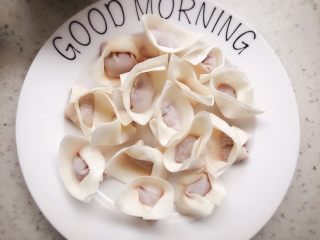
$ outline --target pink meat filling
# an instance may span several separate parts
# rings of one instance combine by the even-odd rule
[[[150,207],[153,207],[159,200],[162,197],[163,193],[162,189],[159,188],[154,186],[148,185],[144,186],[138,187],[138,190],[139,200],[141,203]]]
[[[210,54],[202,61],[202,65],[206,72],[209,73],[213,71],[217,66],[218,65],[217,60],[215,56],[211,54]]]
[[[147,110],[151,108],[153,100],[155,96],[155,89],[152,81],[147,74],[142,74],[135,80],[134,85],[131,91],[130,97],[131,103],[131,108],[133,112],[142,113],[147,111]]]
[[[207,194],[211,189],[211,185],[208,176],[205,174],[203,174],[199,179],[192,183],[186,186],[186,193],[189,194],[197,194],[203,197],[203,196],[207,195]]]
[[[80,156],[79,154],[75,156],[72,162],[72,167],[75,174],[78,180],[81,181],[88,175],[89,171],[88,165],[86,163]]]
[[[222,84],[218,86],[217,90],[221,92],[225,93],[225,94],[230,96],[236,98],[236,93],[234,87],[233,89],[230,85],[224,84]]]
[[[227,161],[234,144],[233,140],[228,136],[226,134],[222,134],[221,139],[221,158],[223,161]],[[244,147],[242,147],[242,149],[236,160],[236,162],[239,162],[247,159],[248,157],[248,152],[246,148]]]
[[[185,138],[176,146],[175,159],[177,163],[182,163],[186,160],[191,157],[192,149],[194,144],[197,139],[197,137],[193,136],[190,135]]]
[[[162,118],[165,124],[169,127],[174,129],[178,131],[180,128],[180,122],[177,110],[176,109],[173,104],[171,104],[168,102],[164,102],[162,105],[161,110],[162,114]]]
[[[104,58],[104,68],[107,75],[108,76],[113,78],[117,78],[121,75],[120,74],[128,72],[138,63],[135,57],[132,53],[126,52],[113,52],[108,55],[108,56]]]

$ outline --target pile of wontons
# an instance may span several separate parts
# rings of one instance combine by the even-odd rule
[[[144,33],[139,35],[117,37],[110,39],[102,45],[100,56],[94,66],[93,77],[101,87],[90,89],[77,86],[73,87],[69,102],[65,109],[65,116],[82,131],[84,137],[67,136],[61,141],[59,157],[59,172],[65,186],[74,197],[85,202],[89,201],[97,191],[100,183],[106,175],[117,179],[126,184],[125,190],[119,194],[115,205],[124,213],[150,220],[164,219],[171,215],[175,207],[179,213],[196,218],[211,214],[215,206],[220,204],[225,195],[225,189],[218,179],[231,165],[248,157],[248,153],[245,145],[248,140],[248,134],[236,126],[230,126],[224,119],[235,119],[251,117],[262,112],[253,106],[253,91],[244,73],[226,64],[221,49],[205,42],[199,34],[188,31],[161,18],[147,14],[143,17]],[[103,153],[107,149],[108,157]],[[223,119],[216,115],[223,114]]]

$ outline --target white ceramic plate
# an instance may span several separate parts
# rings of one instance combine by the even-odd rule
[[[42,212],[60,233],[69,239],[191,239],[249,239],[261,229],[278,207],[288,187],[294,171],[297,157],[299,141],[299,125],[296,103],[290,82],[281,64],[271,49],[257,32],[233,14],[209,1],[177,0],[111,0],[106,0],[95,3],[77,14],[69,20],[50,37],[35,59],[28,73],[21,93],[17,116],[17,145],[21,167],[29,189]],[[258,116],[255,121],[243,121],[240,125],[254,134],[251,139],[250,160],[229,170],[222,178],[227,190],[227,197],[221,206],[215,210],[213,215],[205,219],[191,223],[186,222],[170,223],[163,221],[156,224],[151,224],[110,213],[94,202],[83,204],[72,198],[65,189],[59,178],[57,168],[57,155],[59,142],[64,135],[77,132],[64,120],[63,110],[68,98],[71,86],[76,82],[90,83],[87,73],[90,65],[98,55],[99,47],[103,40],[116,35],[131,34],[143,31],[139,19],[146,10],[180,24],[190,30],[206,33],[208,38],[214,40],[223,50],[229,60],[247,73],[255,89],[256,105],[266,110],[265,114]]]

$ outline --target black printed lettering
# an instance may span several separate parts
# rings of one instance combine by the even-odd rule
[[[219,21],[224,13],[224,11],[223,9],[219,16],[216,22],[211,31],[212,33],[215,29],[215,28],[217,25]]]
[[[87,46],[91,43],[91,39],[90,35],[88,31],[84,25],[78,21],[72,21],[69,25],[69,31],[73,39],[78,43],[83,46]],[[87,36],[87,41],[80,41],[79,37],[76,37],[74,33],[74,28],[75,26],[79,26],[81,30],[82,28]]]
[[[143,15],[149,13],[149,10],[153,15],[153,0],[147,0],[147,5],[146,3],[145,11],[143,11],[141,6],[139,0],[134,0],[135,7],[138,20],[140,21],[140,15]],[[160,6],[160,1],[159,4]]]
[[[54,38],[52,42],[54,47],[56,50],[60,55],[68,60],[72,60],[76,59],[77,55],[77,53],[80,54],[81,52],[76,49],[70,42],[65,49],[66,53],[72,52],[72,55],[66,56],[68,55],[66,55],[61,51],[59,49],[56,43],[57,39],[58,40],[64,39],[62,37],[58,36]]]
[[[240,55],[244,50],[250,46],[247,42],[242,41],[241,38],[245,37],[244,36],[249,34],[252,35],[254,41],[256,38],[256,33],[253,31],[247,31],[238,36],[237,40],[236,38],[233,44],[233,49],[238,50],[240,50],[238,54]],[[241,41],[242,46],[236,46],[239,40],[240,41]]]
[[[107,22],[103,14],[97,8],[93,8],[89,10],[88,15],[88,20],[91,27],[95,32],[99,34],[103,34],[107,32]],[[95,16],[96,16],[97,19],[99,15],[100,17],[103,22],[103,29],[99,30],[95,25],[94,23],[98,22],[96,21],[92,21],[92,17]],[[94,14],[95,13],[97,14]]]
[[[188,8],[183,8],[183,4],[184,0],[180,0],[179,16],[179,21],[181,21],[181,14],[183,13],[187,19],[188,23],[191,24],[191,22],[187,13],[185,13],[193,9],[195,5],[195,1],[193,0],[192,1],[192,6]]]
[[[218,34],[218,37],[222,31],[223,30],[225,26],[227,26],[226,31],[225,37],[226,41],[230,41],[228,40],[232,37],[242,24],[243,23],[239,23],[238,25],[230,35],[228,35],[229,31],[229,28],[232,20],[232,16],[229,16],[228,18],[223,25],[220,30]]]
[[[169,15],[165,16],[163,14],[161,10],[161,6],[162,0],[159,0],[158,8],[159,14],[162,18],[167,19],[168,19],[172,16],[175,5],[175,1],[173,0],[171,0],[171,11]],[[166,7],[169,5],[165,4]],[[167,3],[167,2],[168,1],[164,2]]]
[[[109,13],[113,22],[115,27],[120,27],[124,25],[125,21],[125,16],[123,8],[121,4],[118,0],[112,0],[107,4],[105,4],[105,6]],[[118,8],[121,12],[121,16],[118,14],[117,13],[114,8],[111,11],[111,6],[118,6]],[[119,17],[121,17],[116,19],[115,16]],[[117,5],[114,5],[115,3]],[[112,4],[113,2],[114,4]]]
[[[195,23],[197,26],[199,18],[201,13],[202,13],[202,19],[203,25],[206,29],[207,28],[216,10],[216,7],[214,7],[208,20],[206,21],[205,15],[206,11],[206,4],[204,1],[201,6],[200,10]]]
[[[257,36],[255,32],[251,30],[242,30],[243,27],[241,22],[236,21],[232,15],[227,14],[218,7],[203,0],[180,0],[180,5],[178,0],[158,0],[154,2],[156,0],[133,0],[129,6],[129,1],[121,0],[105,0],[101,9],[97,7],[90,8],[87,13],[88,24],[77,20],[71,20],[64,30],[70,30],[65,36],[57,36],[52,39],[52,43],[55,50],[65,59],[72,61],[79,57],[85,46],[91,45],[91,40],[98,35],[92,35],[97,34],[102,35],[106,33],[113,24],[115,28],[121,27],[125,25],[126,21],[125,8],[129,11],[134,11],[132,4],[135,5],[137,19],[139,22],[144,14],[154,14],[154,10],[162,19],[170,19],[173,15],[178,14],[178,21],[184,21],[189,24],[193,24],[206,29],[211,29],[211,32],[220,37],[227,42],[230,42],[229,46],[239,55],[245,50],[249,48],[253,43]],[[124,1],[127,4],[124,9]],[[158,10],[156,9],[157,5],[153,5],[158,3]]]

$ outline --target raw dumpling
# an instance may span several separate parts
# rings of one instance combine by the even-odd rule
[[[85,139],[80,137],[71,136],[67,136],[60,142],[59,159],[59,171],[62,181],[67,189],[71,194],[73,196],[79,200],[87,202],[91,199],[93,194],[97,191],[100,182],[103,178],[103,175],[106,165],[105,159],[97,147],[91,146],[89,142]]]
[[[136,130],[133,126],[128,124],[129,122],[128,118],[125,118],[123,114],[121,114],[119,110],[110,97],[109,89],[99,88],[86,91],[81,90],[79,94],[75,93],[80,89],[77,87],[72,90],[70,101],[65,110],[65,116],[81,129],[85,136],[92,138],[92,144],[97,145],[119,145],[129,140]],[[127,124],[126,126],[122,124]]]
[[[76,126],[81,129],[81,125],[86,124],[90,127],[91,126],[92,126],[93,113],[93,109],[94,101],[93,97],[89,90],[83,87],[76,85],[72,87],[72,88],[69,102],[65,108],[64,115],[66,118]],[[110,89],[105,89],[101,91],[110,92]],[[84,97],[81,99],[79,98]],[[83,117],[81,116],[84,115]]]
[[[119,195],[117,203],[118,208],[123,212],[129,215],[133,216],[140,217],[145,220],[158,220],[163,219],[168,217],[172,214],[174,205],[174,192],[172,187],[169,182],[157,177],[151,176],[145,176],[137,178],[128,184],[125,190]]]
[[[125,109],[133,120],[134,121],[141,125],[144,125],[148,123],[154,112],[154,106],[163,89],[166,78],[166,74],[165,71],[167,67],[168,61],[168,55],[163,55],[158,57],[150,59],[138,64],[132,69],[130,73],[121,76],[121,82],[122,80],[121,88],[123,91],[123,101]]]
[[[187,48],[197,41],[201,36],[200,34],[192,32],[187,31],[181,27],[177,25],[173,24],[166,20],[160,17],[153,15],[144,15],[142,19],[144,27],[145,34],[153,45],[164,53],[175,53],[183,50]]]
[[[223,67],[225,61],[224,56],[220,48],[210,45],[201,41],[199,41],[193,45],[189,48],[178,54],[179,57],[193,65],[196,73],[200,82],[204,83],[210,80],[210,76],[211,76]]]
[[[211,121],[213,129],[211,136],[208,142],[207,151],[205,158],[205,164],[209,172],[216,178],[223,174],[236,160],[240,154],[241,150],[241,146],[239,137],[234,128],[229,126],[225,121],[219,118],[213,114],[210,114]]]
[[[188,215],[194,218],[205,217],[211,214],[215,206],[221,203],[225,196],[225,190],[222,184],[215,179],[210,173],[203,170],[192,172],[187,171],[180,174],[178,178],[175,190],[175,204],[178,211],[182,214]]]
[[[205,152],[207,143],[211,135],[212,126],[209,114],[205,112],[199,112],[194,118],[191,125],[186,131],[181,133],[173,138],[169,143],[167,148],[164,153],[164,164],[168,171],[172,172],[176,172],[184,170],[198,168],[203,165],[202,160],[202,156]]]
[[[258,109],[253,106],[253,90],[248,81],[246,75],[242,72],[238,70],[230,69],[225,69],[220,71],[212,77],[210,84],[213,91],[216,103],[220,111],[226,118],[233,119],[249,117],[262,113],[263,111]]]
[[[139,38],[132,36],[121,36],[109,40],[103,44],[100,56],[94,66],[93,73],[93,77],[95,81],[102,85],[115,87],[116,86],[120,86],[120,75],[124,73],[128,72],[139,62],[140,56],[139,50],[137,42]]]
[[[213,91],[208,87],[202,84],[198,81],[197,77],[192,65],[186,61],[180,58],[175,55],[171,55],[168,70],[168,78],[176,83],[180,88],[184,95],[194,102],[203,104],[207,106],[213,106],[214,100]]]
[[[171,138],[183,131],[190,126],[191,120],[194,116],[193,108],[189,100],[184,96],[179,88],[175,83],[171,81],[167,81],[163,90],[159,98],[155,107],[155,113],[153,117],[149,123],[152,131],[155,137],[161,145],[166,146]]]
[[[96,125],[102,122],[108,122],[112,121],[115,117],[115,113],[111,110],[108,109],[111,108],[106,99],[106,95],[111,91],[108,88],[104,89],[94,89],[90,90],[77,86],[72,88],[69,104],[65,107],[65,116],[78,127],[81,129],[85,136],[90,136],[92,129],[94,129]],[[104,116],[104,119],[98,118],[98,116]]]
[[[129,147],[124,148],[114,155],[114,156],[110,161],[106,169],[106,173],[109,175],[126,183],[132,181],[134,178],[142,176],[156,176],[164,178],[168,177],[167,176],[167,172],[163,165],[163,156],[161,152],[155,148],[150,147],[145,145],[141,142],[138,143]]]

